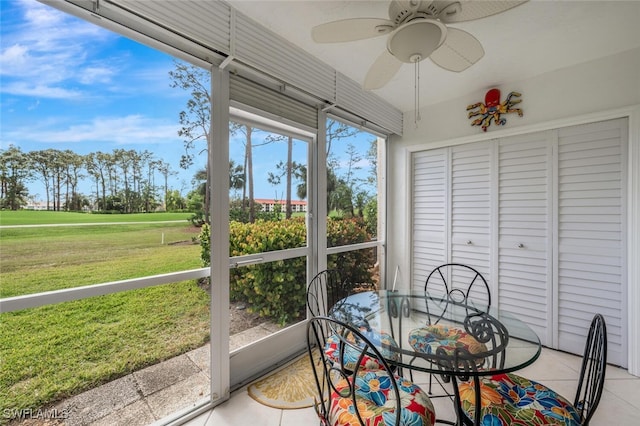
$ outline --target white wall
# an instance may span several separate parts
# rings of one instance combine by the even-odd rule
[[[404,119],[404,136],[392,138],[389,147],[389,180],[388,205],[393,206],[388,213],[388,271],[394,271],[397,264],[409,282],[410,237],[410,153],[413,151],[506,136],[626,115],[630,117],[629,200],[629,243],[629,317],[630,341],[629,369],[633,374],[640,375],[640,339],[637,335],[640,331],[640,272],[637,260],[640,256],[640,142],[640,49],[634,49],[601,59],[547,73],[528,79],[495,86],[501,90],[501,102],[511,90],[520,92],[522,101],[518,106],[524,110],[523,118],[511,113],[503,116],[508,122],[503,126],[490,125],[485,134],[479,126],[472,126],[466,110],[466,106],[484,100],[484,94],[493,87],[482,87],[468,96],[421,109],[421,118],[416,129],[413,112],[406,113]],[[387,276],[387,283],[394,278]]]
[[[504,127],[491,124],[486,133],[488,138],[496,131],[595,112],[608,110],[640,103],[640,49],[635,49],[602,59],[540,75],[534,78],[495,86],[501,90],[501,102],[510,91],[520,92],[522,101],[518,106],[523,109],[525,115],[521,118],[514,114],[503,115],[508,120]],[[449,140],[471,135],[479,135],[483,133],[479,126],[471,126],[471,119],[467,118],[466,106],[484,100],[485,93],[493,87],[482,87],[468,96],[421,109],[421,120],[415,128],[413,111],[404,115],[404,136],[398,142],[402,146]]]

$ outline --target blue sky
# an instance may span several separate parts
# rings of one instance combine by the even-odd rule
[[[82,155],[98,151],[111,152],[115,149],[148,150],[171,165],[179,174],[170,181],[170,187],[181,191],[184,196],[192,188],[191,181],[195,171],[206,164],[205,154],[199,156],[190,170],[179,169],[179,160],[184,151],[183,141],[178,135],[180,111],[184,109],[189,96],[183,90],[170,88],[169,71],[174,70],[174,58],[33,0],[0,0],[0,148],[5,149],[10,145],[18,146],[24,152],[46,149],[71,150]],[[275,188],[267,183],[266,174],[281,159],[286,159],[286,151],[283,145],[277,149],[259,148],[255,165],[255,198],[272,198],[283,193],[283,188]],[[35,181],[29,183],[30,194],[45,198],[42,183]],[[86,194],[92,193],[91,183],[88,178],[80,190]],[[242,146],[232,143],[231,152]],[[361,148],[366,151],[368,144],[361,144]],[[298,157],[304,151],[296,149]]]
[[[12,144],[21,148],[24,152],[50,148],[63,150],[69,149],[82,155],[97,151],[109,152],[117,148],[151,151],[172,164],[173,168],[180,173],[172,187],[179,190],[184,180],[189,189],[193,172],[180,169],[176,160],[184,151],[182,139],[177,136],[179,111],[184,108],[188,95],[180,89],[170,89],[168,72],[174,68],[173,58],[79,19],[32,0],[1,0],[0,4],[1,12],[0,92],[1,98],[0,143],[3,150]],[[31,194],[44,195],[37,181],[29,184]],[[195,163],[201,167],[205,164],[203,158]]]

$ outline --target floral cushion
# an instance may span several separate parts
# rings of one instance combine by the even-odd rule
[[[448,353],[453,353],[456,348],[463,348],[467,350],[471,353],[480,353],[487,350],[485,345],[479,342],[472,336],[464,330],[457,327],[440,324],[435,324],[422,327],[412,330],[409,334],[409,343],[414,350],[420,352],[428,354],[435,354],[438,348],[442,348]]]
[[[481,395],[481,425],[499,426],[516,425],[557,425],[576,426],[580,425],[580,416],[570,402],[552,390],[541,384],[514,374],[502,374],[483,378],[480,383]],[[473,380],[459,383],[458,387],[463,411],[472,419],[475,415],[475,393]]]
[[[385,359],[396,360],[400,360],[400,353],[382,345],[397,347],[395,340],[387,333],[380,333],[364,330],[360,330],[363,334],[380,352]],[[341,363],[346,370],[355,371],[356,364],[361,353],[356,347],[361,346],[356,343],[355,335],[349,333],[346,337],[347,341],[355,346],[346,345],[344,353],[344,358]],[[331,361],[340,364],[339,355],[339,349],[340,337],[334,334],[328,337],[324,352]],[[362,360],[361,364],[362,368],[369,370],[376,369],[380,369],[383,367],[377,359],[365,355]]]
[[[420,388],[406,379],[397,376],[391,377],[385,372],[381,370],[363,371],[355,377],[355,386],[356,400],[358,411],[365,422],[364,425],[369,426],[395,425],[397,402],[394,393],[392,379],[397,382],[400,395],[401,411],[401,419],[400,424],[404,426],[420,426],[425,425],[432,426],[435,422],[435,413],[433,405],[426,393]],[[337,383],[335,390],[332,394],[332,402],[329,417],[329,424],[333,426],[359,426],[360,424],[353,401],[353,397],[349,394],[349,381],[354,380],[352,376]]]

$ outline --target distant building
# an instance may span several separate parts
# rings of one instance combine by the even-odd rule
[[[262,205],[262,211],[269,212],[275,211],[275,205],[281,205],[281,211],[284,212],[286,208],[286,200],[264,199],[254,199],[254,201]],[[307,202],[299,200],[291,200],[291,206],[292,212],[307,212]]]
[[[23,208],[27,210],[48,210],[47,207],[47,203],[44,201],[37,201],[32,199],[28,199],[27,203]],[[53,204],[49,202],[49,210],[53,210],[54,208]]]

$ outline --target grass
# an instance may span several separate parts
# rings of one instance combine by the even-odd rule
[[[5,410],[36,409],[202,345],[209,339],[209,296],[193,280],[13,312],[0,314],[0,414]],[[0,231],[0,296],[6,297],[145,276],[200,267],[199,246],[191,243],[191,238],[198,233],[186,223],[151,223],[25,228],[5,228]],[[52,220],[46,212],[26,212],[21,222]],[[102,215],[132,223],[129,215]],[[153,216],[156,221],[170,220],[163,215]],[[68,224],[69,216],[61,215],[61,220]]]
[[[169,213],[165,212],[153,213],[140,213],[123,215],[121,214],[99,214],[74,212],[41,211],[21,210],[15,211],[3,210],[0,213],[0,225],[21,225],[44,224],[65,224],[88,223],[129,222],[163,221],[178,220],[187,220],[193,215],[190,213]]]
[[[200,247],[190,242],[198,232],[184,224],[151,224],[85,226],[79,227],[13,228],[3,229],[0,238],[0,251],[2,255],[0,262],[0,297],[6,297],[132,278],[196,268],[200,267],[199,256]]]

